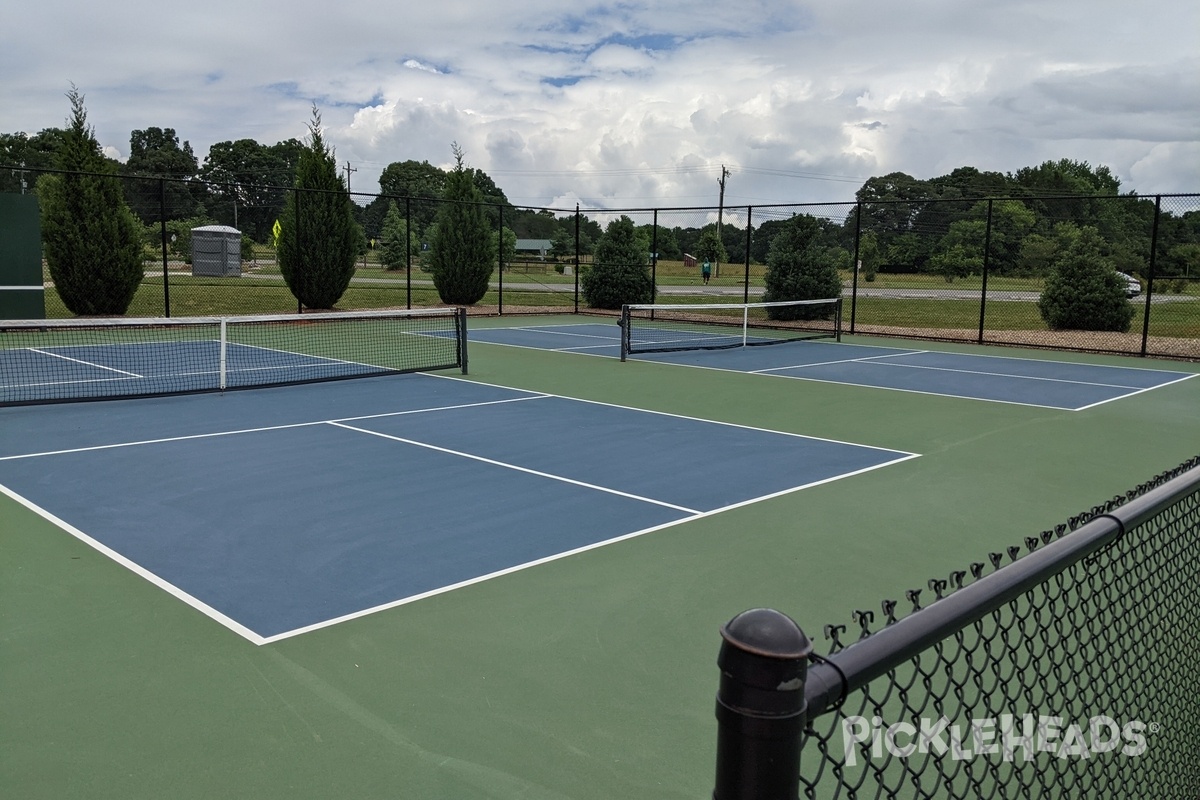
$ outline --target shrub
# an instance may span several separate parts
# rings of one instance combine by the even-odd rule
[[[620,309],[623,304],[652,303],[654,292],[653,281],[647,269],[649,249],[639,236],[631,219],[623,215],[610,223],[596,245],[593,256],[593,265],[582,273],[580,284],[583,297],[588,307],[604,309]]]
[[[842,288],[841,279],[834,261],[828,258],[820,243],[821,228],[817,220],[807,214],[791,218],[790,223],[774,237],[768,251],[764,301],[769,302],[834,298],[840,296]],[[768,318],[779,320],[805,320],[827,317],[834,312],[825,307],[801,307],[768,308]]]
[[[1119,277],[1112,263],[1102,252],[1103,241],[1095,228],[1063,226],[1059,232],[1065,243],[1059,249],[1037,306],[1046,324],[1053,330],[1128,331],[1136,310],[1126,297],[1124,281]]]

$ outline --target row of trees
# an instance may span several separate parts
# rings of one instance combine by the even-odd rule
[[[205,203],[226,197],[256,235],[277,219],[283,232],[278,241],[281,269],[294,294],[308,307],[330,308],[345,291],[367,237],[380,240],[386,264],[402,265],[418,242],[430,251],[426,262],[444,303],[471,304],[483,298],[498,252],[510,261],[517,236],[552,240],[555,254],[592,253],[595,265],[582,276],[588,305],[605,308],[652,299],[653,286],[646,268],[652,253],[668,260],[689,252],[706,261],[726,261],[731,250],[767,264],[767,298],[796,299],[833,296],[839,270],[850,269],[856,254],[868,281],[880,270],[937,272],[949,280],[980,271],[987,256],[992,274],[1049,274],[1064,254],[1084,239],[1109,270],[1141,271],[1149,245],[1150,222],[1160,221],[1161,275],[1195,264],[1200,248],[1200,213],[1156,215],[1153,201],[1119,193],[1119,183],[1106,168],[1063,160],[1005,175],[966,168],[927,182],[898,173],[866,181],[855,202],[823,215],[797,214],[748,226],[728,223],[697,228],[638,225],[624,215],[602,230],[597,222],[543,210],[514,209],[488,175],[465,165],[463,152],[454,145],[455,167],[448,172],[424,162],[393,162],[380,177],[384,193],[365,205],[354,203],[322,133],[316,108],[306,142],[291,140],[266,148],[248,140],[217,144],[200,169],[190,147],[167,128],[133,132],[130,159],[124,166],[104,157],[87,123],[81,95],[72,88],[70,127],[27,138],[7,134],[0,142],[27,167],[31,158],[54,157],[53,166],[71,173],[46,175],[37,186],[47,205],[47,257],[64,300],[74,313],[122,313],[141,278],[139,249],[128,237],[139,221],[156,229],[165,212],[204,221]],[[89,280],[115,285],[101,306]],[[88,246],[117,257],[82,257]],[[271,183],[284,175],[296,192]],[[132,172],[122,184],[105,176]],[[28,173],[16,171],[6,177],[24,181]],[[982,194],[1004,195],[1006,199],[978,200]],[[96,209],[114,209],[110,219]],[[138,192],[140,182],[155,190]]]
[[[822,242],[845,264],[860,231],[859,258],[867,271],[909,271],[937,273],[950,280],[978,271],[989,217],[993,274],[1045,275],[1056,223],[1065,221],[1098,229],[1108,252],[1123,272],[1143,271],[1154,210],[1153,200],[1120,193],[1120,181],[1106,168],[1064,158],[1006,174],[965,167],[925,181],[900,172],[868,179],[856,193],[856,203],[829,208],[823,215]],[[269,241],[295,179],[304,143],[292,138],[269,146],[247,139],[215,143],[200,164],[190,145],[169,128],[148,128],[131,132],[129,159],[123,164],[107,159],[118,175],[167,177],[165,204],[159,196],[159,181],[127,181],[125,194],[131,210],[144,225],[157,225],[165,207],[168,220],[194,220],[233,225],[261,244]],[[382,240],[388,210],[399,199],[413,239],[426,243],[452,173],[460,169],[469,176],[494,230],[500,229],[500,217],[516,238],[551,239],[553,256],[568,257],[576,252],[575,221],[570,214],[514,207],[488,174],[461,164],[448,171],[422,160],[391,162],[379,177],[380,195],[357,195],[352,211],[367,240]],[[659,258],[673,260],[709,252],[741,261],[750,235],[749,257],[753,263],[765,264],[773,236],[783,220],[769,218],[749,228],[744,224],[661,226],[652,235]],[[1200,213],[1173,214],[1169,211],[1160,218],[1160,274],[1179,274],[1200,255]],[[0,164],[52,169],[69,131],[52,127],[31,136],[21,133],[0,133]],[[580,224],[578,250],[590,255],[602,233],[600,224],[585,217]],[[0,191],[20,191],[29,173],[0,169]],[[721,247],[703,249],[702,237],[716,235]],[[1010,198],[992,204],[979,198]]]
[[[45,259],[56,289],[67,308],[76,315],[120,315],[126,311],[144,276],[142,227],[124,192],[114,164],[104,156],[88,121],[83,97],[73,86],[68,95],[71,107],[70,123],[58,139],[53,172],[41,175],[34,188],[41,202]],[[281,274],[290,290],[304,307],[332,309],[349,285],[364,236],[348,190],[336,166],[334,152],[324,139],[319,111],[314,107],[308,137],[298,148],[293,192],[285,192],[276,245]],[[445,184],[438,217],[430,225],[438,231],[431,245],[434,282],[444,303],[472,304],[484,297],[496,252],[482,199],[461,151],[455,146],[456,167]]]

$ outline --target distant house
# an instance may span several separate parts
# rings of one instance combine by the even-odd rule
[[[695,256],[688,254],[684,254],[683,260],[685,267],[696,267],[697,263],[697,260]]]
[[[526,258],[535,257],[544,259],[553,246],[551,239],[516,239],[515,252],[517,256]]]

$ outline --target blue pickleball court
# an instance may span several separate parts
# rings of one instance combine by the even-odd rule
[[[1189,373],[1160,369],[890,347],[812,340],[773,345],[710,350],[639,353],[630,359],[689,367],[751,373],[771,376],[1067,410],[1082,410],[1194,377]],[[615,323],[539,325],[471,330],[471,340],[487,343],[616,358],[620,356],[620,331]]]
[[[0,434],[0,485],[9,494],[186,602],[260,644],[617,541],[911,459],[911,453],[491,386],[421,373],[355,381],[233,393],[4,409],[6,424]]]

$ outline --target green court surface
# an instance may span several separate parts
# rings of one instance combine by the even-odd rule
[[[1011,404],[472,343],[468,380],[914,453],[911,460],[718,513],[270,644],[256,646],[65,532],[10,497],[0,495],[0,798],[516,798],[709,798],[713,783],[719,626],[748,607],[774,606],[796,619],[824,653],[824,624],[850,624],[853,609],[870,609],[1059,523],[1200,452],[1200,379],[1182,381],[1077,412]],[[929,349],[1198,373],[1200,364],[921,343]],[[471,327],[527,325],[530,318],[471,320]],[[708,471],[714,486],[728,477],[716,452]],[[581,451],[594,444],[582,430],[562,448]],[[469,503],[470,487],[453,487],[446,502]],[[912,346],[875,338],[846,337],[847,343]],[[539,497],[528,498],[528,514],[540,515]]]

